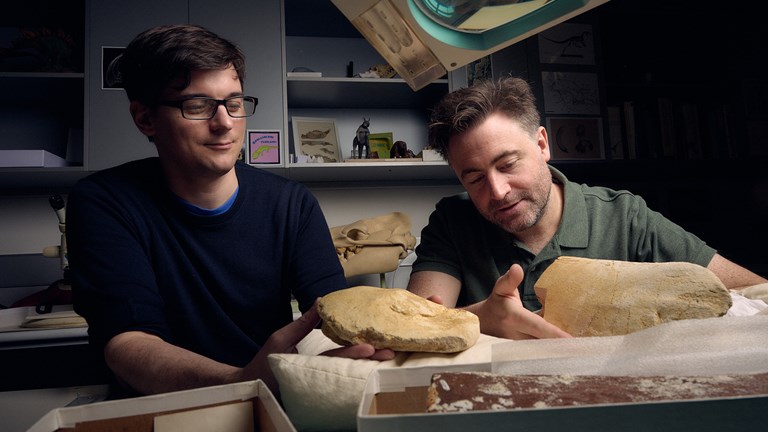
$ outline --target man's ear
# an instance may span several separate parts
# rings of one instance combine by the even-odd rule
[[[140,132],[150,138],[154,136],[155,133],[153,120],[152,111],[149,107],[142,103],[137,101],[131,101],[129,107],[130,112],[134,122]]]
[[[547,131],[544,127],[540,126],[537,132],[537,144],[545,161],[549,161],[551,157],[550,149]]]

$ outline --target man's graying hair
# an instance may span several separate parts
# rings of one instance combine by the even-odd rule
[[[507,77],[497,80],[486,80],[467,88],[463,88],[450,93],[434,106],[429,123],[429,145],[447,160],[449,141],[451,137],[468,131],[483,121],[493,113],[501,113],[518,122],[522,128],[533,135],[540,125],[541,120],[531,88],[525,80],[515,77]]]
[[[145,31],[136,36],[110,68],[116,72],[120,84],[126,91],[129,100],[138,101],[150,107],[155,107],[163,90],[179,77],[185,78],[181,90],[189,85],[191,71],[200,70],[220,70],[232,65],[236,71],[242,85],[245,77],[245,59],[243,54],[235,44],[202,27],[193,25],[167,25],[153,28]]]

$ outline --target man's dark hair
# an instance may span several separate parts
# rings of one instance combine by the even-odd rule
[[[429,124],[429,146],[438,152],[443,158],[447,159],[449,141],[451,137],[468,131],[492,114],[497,112],[517,121],[524,130],[535,133],[541,122],[540,117],[531,88],[525,80],[515,77],[507,77],[497,80],[486,80],[467,88],[463,88],[452,92],[443,97],[441,101],[436,104],[432,112]]]
[[[151,28],[137,35],[111,67],[117,71],[120,83],[126,91],[129,100],[138,101],[150,107],[155,107],[163,90],[179,77],[184,77],[182,89],[189,85],[191,71],[200,70],[215,70],[224,69],[231,65],[235,69],[242,85],[245,77],[245,58],[240,49],[233,43],[200,26],[190,25],[167,25]]]

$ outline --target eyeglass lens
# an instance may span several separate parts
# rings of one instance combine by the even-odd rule
[[[224,105],[229,115],[236,118],[247,117],[253,114],[255,110],[256,102],[254,98],[248,97],[233,97],[221,101],[209,98],[193,98],[182,101],[182,110],[185,117],[192,119],[208,119],[213,117],[220,104]]]

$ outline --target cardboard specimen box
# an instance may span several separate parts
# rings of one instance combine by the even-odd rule
[[[107,401],[78,406],[54,409],[37,421],[27,432],[164,432],[187,431],[250,432],[254,431],[295,432],[295,429],[271,392],[261,380],[126,399]]]
[[[675,432],[683,430],[721,432],[725,430],[761,430],[765,423],[764,413],[768,408],[768,394],[756,395],[745,395],[741,397],[638,403],[630,403],[520,409],[497,411],[482,411],[439,413],[427,413],[427,389],[433,373],[458,369],[441,367],[424,367],[420,368],[384,369],[374,370],[367,381],[364,395],[357,416],[357,432],[418,431],[462,432],[497,431],[532,431],[542,432],[567,430],[571,432],[593,432],[598,430]],[[463,370],[489,371],[490,365],[469,367]]]
[[[613,403],[560,407],[525,408],[495,411],[476,411],[427,414],[427,389],[435,372],[475,371],[509,375],[687,376],[743,375],[746,381],[752,374],[768,373],[768,315],[683,320],[662,324],[623,336],[570,338],[499,342],[492,346],[492,362],[460,365],[376,369],[368,377],[357,415],[358,432],[437,430],[441,432],[497,430],[546,432],[566,430],[572,432],[603,430],[630,431],[685,431],[761,430],[765,428],[765,414],[768,410],[768,388],[759,388],[746,394],[735,396],[625,403]]]

